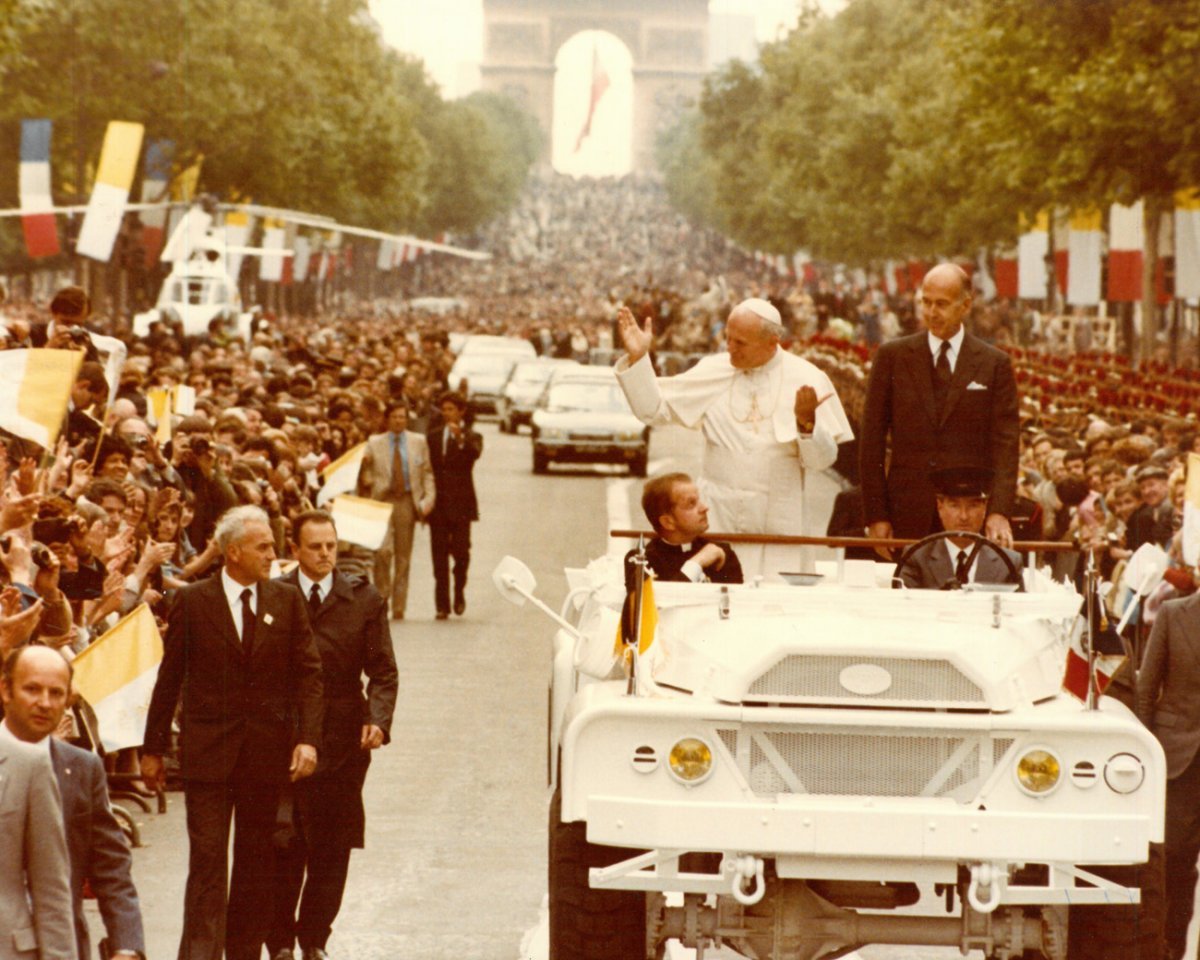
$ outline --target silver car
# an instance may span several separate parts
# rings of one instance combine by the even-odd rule
[[[551,462],[628,464],[632,476],[643,477],[647,474],[650,428],[634,416],[611,368],[582,367],[577,371],[556,371],[531,416],[532,444],[532,469],[535,474],[545,473]]]

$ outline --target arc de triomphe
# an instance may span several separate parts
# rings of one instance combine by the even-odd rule
[[[548,135],[553,128],[555,58],[563,43],[583,30],[608,31],[624,43],[632,55],[633,99],[632,159],[634,172],[643,173],[653,171],[656,134],[670,123],[685,104],[698,97],[708,62],[708,0],[484,0],[484,57],[481,69],[482,88],[509,94],[537,118]]]

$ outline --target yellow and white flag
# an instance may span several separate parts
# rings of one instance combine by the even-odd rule
[[[1082,306],[1096,306],[1100,303],[1101,283],[1101,265],[1103,238],[1102,215],[1097,208],[1071,213],[1068,239],[1069,263],[1067,293],[1067,304]]]
[[[1045,259],[1049,250],[1049,216],[1047,211],[1041,211],[1032,224],[1021,218],[1018,246],[1018,275],[1019,297],[1023,299],[1042,299],[1046,296],[1047,276]]]
[[[164,444],[170,441],[172,434],[171,399],[169,388],[165,387],[151,387],[146,393],[148,412],[148,419],[156,425],[155,439],[160,444]]]
[[[143,124],[112,120],[108,125],[102,149],[96,178],[81,227],[76,246],[76,253],[103,262],[108,262],[125,212],[141,148],[144,130]]]
[[[339,540],[358,545],[371,550],[378,550],[385,542],[392,513],[392,504],[345,494],[334,498],[330,508],[337,530]]]
[[[0,351],[0,428],[49,449],[54,446],[66,415],[70,393],[83,360],[84,353],[72,350],[29,349]]]
[[[283,259],[282,252],[285,248],[285,227],[283,221],[268,217],[264,219],[263,248],[272,252],[263,254],[260,261],[259,276],[260,280],[277,282],[283,280]]]
[[[1174,240],[1175,254],[1175,296],[1180,299],[1194,299],[1200,296],[1200,191],[1195,188],[1176,192],[1176,207],[1174,220],[1175,234]]]
[[[163,652],[163,644],[154,618],[148,606],[143,603],[82,652],[74,661],[74,686],[91,705],[96,713],[101,743],[108,752],[143,744],[148,710]]]
[[[351,493],[356,489],[357,481],[366,447],[366,443],[362,442],[349,450],[322,470],[321,475],[325,482],[316,495],[316,506],[321,507],[335,497],[345,493]]]
[[[1182,530],[1182,551],[1184,563],[1190,566],[1194,566],[1200,563],[1200,454],[1189,453],[1187,458]]]

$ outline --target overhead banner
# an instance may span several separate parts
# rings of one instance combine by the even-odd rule
[[[1130,207],[1115,203],[1110,207],[1109,222],[1109,243],[1108,278],[1106,296],[1109,301],[1132,303],[1141,300],[1144,239],[1143,204],[1140,200]]]
[[[1020,299],[1045,300],[1047,289],[1047,276],[1045,259],[1049,251],[1049,218],[1046,211],[1041,211],[1031,225],[1024,221],[1018,243],[1018,292]]]
[[[264,254],[261,259],[259,275],[261,280],[277,282],[283,280],[283,258],[282,253],[285,241],[285,230],[282,222],[273,218],[265,218],[264,225],[263,249],[273,252]]]
[[[61,251],[51,193],[50,146],[52,123],[47,119],[22,120],[19,173],[19,198],[23,231],[28,256],[38,258],[57,255]]]
[[[1094,209],[1072,213],[1069,224],[1068,245],[1069,270],[1066,293],[1067,304],[1075,306],[1096,306],[1100,303],[1102,248],[1103,243],[1102,216],[1099,210]]]
[[[143,124],[111,120],[106,132],[95,182],[87,207],[76,245],[76,253],[106,263],[110,258],[128,200],[141,148],[144,130]]]

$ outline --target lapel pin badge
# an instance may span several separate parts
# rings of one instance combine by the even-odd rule
[[[263,616],[264,624],[271,625],[273,621],[273,617],[269,612]]]

